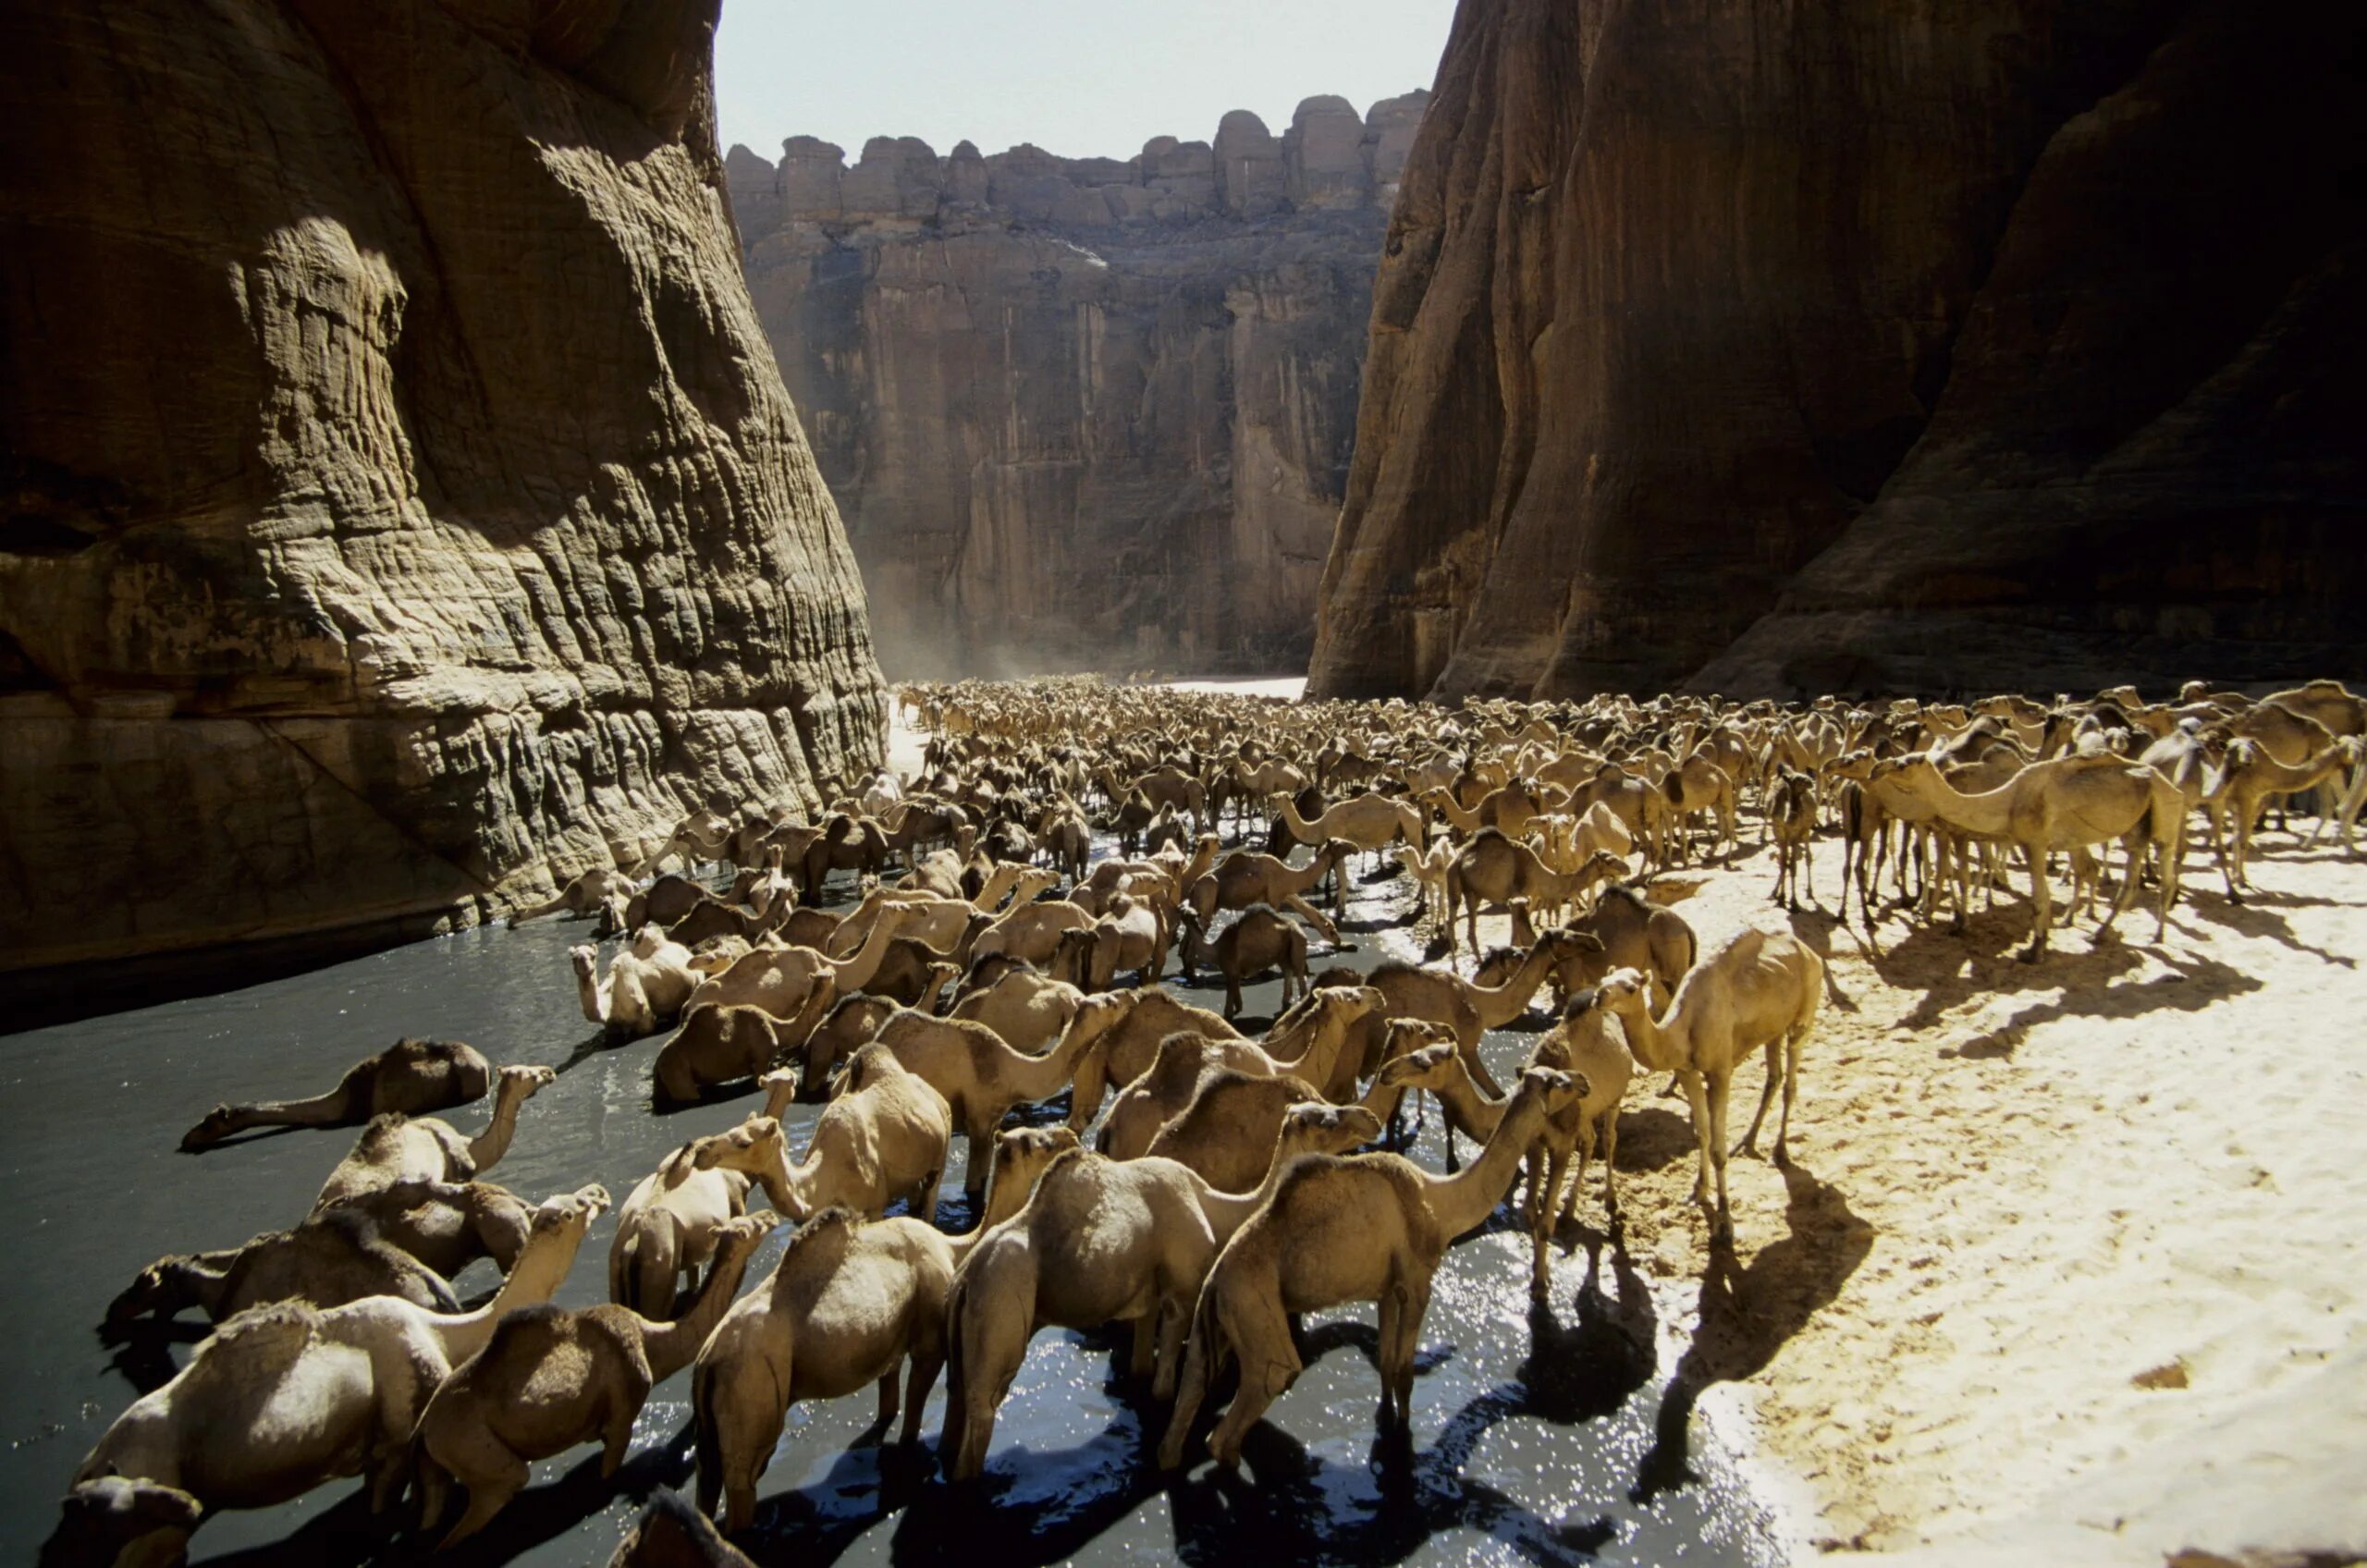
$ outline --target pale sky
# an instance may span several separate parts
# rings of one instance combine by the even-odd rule
[[[918,135],[942,155],[965,137],[989,154],[1027,141],[1062,156],[1131,157],[1154,135],[1208,141],[1227,109],[1252,108],[1278,136],[1302,98],[1332,92],[1365,112],[1373,101],[1431,85],[1453,17],[1455,0],[725,0],[716,52],[720,137],[776,159],[786,136],[810,133],[844,147],[851,164],[871,135]]]

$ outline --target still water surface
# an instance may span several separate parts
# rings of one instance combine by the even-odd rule
[[[1113,1337],[1040,1333],[1000,1415],[984,1483],[953,1489],[920,1456],[852,1443],[871,1426],[874,1394],[796,1410],[759,1493],[759,1561],[992,1564],[1179,1560],[1196,1564],[1462,1562],[1767,1563],[1779,1556],[1761,1512],[1715,1450],[1688,1456],[1697,1481],[1669,1491],[1642,1487],[1671,1358],[1656,1347],[1657,1308],[1642,1278],[1599,1238],[1559,1259],[1551,1303],[1531,1308],[1525,1243],[1498,1221],[1449,1253],[1427,1317],[1410,1438],[1377,1441],[1370,1306],[1312,1317],[1307,1370],[1251,1436],[1238,1480],[1200,1464],[1180,1481],[1146,1464],[1162,1418],[1111,1378]],[[286,1097],[327,1089],[350,1062],[405,1034],[471,1041],[496,1062],[551,1063],[559,1078],[526,1106],[513,1146],[491,1177],[531,1199],[598,1180],[619,1200],[675,1145],[739,1121],[753,1098],[653,1116],[647,1085],[655,1039],[610,1047],[582,1020],[565,950],[587,927],[548,923],[442,937],[245,990],[0,1039],[0,1561],[31,1562],[80,1458],[134,1394],[185,1362],[197,1328],[108,1346],[95,1331],[108,1300],[159,1255],[225,1246],[296,1221],[354,1136],[352,1130],[266,1133],[196,1158],[176,1152],[180,1133],[215,1102]],[[618,1484],[602,1483],[592,1446],[535,1467],[535,1482],[477,1541],[441,1562],[577,1564],[603,1562],[650,1491],[691,1480],[687,1371],[654,1392]],[[192,1540],[192,1562],[261,1565],[417,1561],[422,1543],[374,1532],[349,1481],[273,1511],[216,1514]],[[1404,882],[1358,879],[1345,932],[1360,951],[1313,957],[1316,966],[1405,955]],[[586,1305],[602,1298],[613,1212],[595,1227],[558,1302]],[[1486,1042],[1490,1066],[1509,1082],[1529,1036],[1506,1032]],[[956,1150],[939,1223],[966,1230]],[[482,1261],[457,1281],[465,1301],[487,1294],[498,1277]],[[1433,1114],[1414,1155],[1434,1170],[1442,1157]],[[787,1241],[783,1230],[757,1254],[748,1279],[761,1280]],[[802,1150],[816,1108],[792,1108],[791,1146]],[[1275,1011],[1272,982],[1248,990],[1251,1016]],[[448,1113],[466,1133],[483,1125],[485,1102]],[[940,1382],[924,1429],[933,1451],[945,1397]],[[1184,993],[1213,1009],[1220,989]]]

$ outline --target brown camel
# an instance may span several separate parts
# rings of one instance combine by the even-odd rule
[[[1478,947],[1477,921],[1483,904],[1504,906],[1517,897],[1538,911],[1575,904],[1597,882],[1625,874],[1625,862],[1605,851],[1591,856],[1576,870],[1565,874],[1552,870],[1531,846],[1491,828],[1480,832],[1451,862],[1444,876],[1445,911],[1442,927],[1451,949],[1454,940],[1454,923],[1458,908],[1464,912],[1468,941]]]
[[[1365,1300],[1380,1304],[1380,1363],[1385,1404],[1401,1425],[1408,1418],[1415,1354],[1435,1270],[1448,1244],[1494,1212],[1550,1112],[1587,1089],[1582,1082],[1552,1069],[1530,1069],[1478,1159],[1457,1176],[1439,1177],[1393,1154],[1302,1157],[1282,1174],[1266,1204],[1228,1242],[1200,1291],[1174,1407],[1158,1458],[1163,1469],[1180,1464],[1185,1439],[1218,1371],[1232,1358],[1241,1366],[1240,1389],[1210,1439],[1210,1453],[1222,1466],[1237,1465],[1242,1438],[1303,1369],[1290,1329],[1291,1316]]]
[[[504,1316],[484,1346],[445,1378],[420,1417],[415,1439],[423,1526],[432,1527],[445,1513],[451,1481],[457,1479],[469,1492],[466,1510],[439,1545],[445,1550],[484,1527],[528,1482],[530,1464],[596,1438],[604,1443],[602,1476],[612,1478],[630,1448],[633,1426],[652,1388],[689,1364],[721,1318],[754,1250],[779,1219],[768,1211],[730,1220],[722,1228],[715,1260],[694,1305],[676,1321],[660,1324],[611,1303],[588,1308],[529,1307]]]
[[[1260,903],[1300,915],[1328,942],[1338,945],[1337,926],[1302,896],[1330,875],[1336,875],[1334,914],[1344,917],[1344,866],[1356,847],[1343,839],[1327,841],[1306,868],[1294,870],[1273,855],[1244,851],[1234,851],[1187,888],[1184,901],[1206,928],[1220,909],[1243,910]]]
[[[557,1080],[549,1067],[511,1065],[501,1068],[497,1074],[494,1109],[486,1128],[474,1138],[466,1138],[443,1120],[390,1114],[375,1117],[368,1123],[352,1149],[332,1172],[316,1198],[315,1211],[385,1186],[411,1180],[466,1182],[486,1172],[504,1157],[512,1140],[520,1109],[534,1093]]]
[[[236,1133],[259,1126],[335,1127],[359,1125],[380,1114],[419,1115],[469,1104],[484,1096],[492,1080],[492,1067],[479,1052],[464,1043],[406,1038],[349,1068],[335,1089],[311,1098],[239,1106],[218,1105],[183,1136],[182,1151],[200,1152]]]
[[[1726,1113],[1733,1072],[1753,1048],[1765,1047],[1768,1072],[1760,1105],[1739,1150],[1753,1153],[1758,1132],[1779,1084],[1784,1102],[1772,1158],[1779,1165],[1786,1158],[1789,1117],[1796,1098],[1802,1046],[1813,1029],[1824,985],[1824,965],[1817,954],[1787,931],[1746,929],[1711,947],[1680,986],[1664,1016],[1654,1019],[1642,977],[1635,970],[1615,970],[1597,991],[1598,1005],[1619,1017],[1630,1049],[1641,1067],[1678,1073],[1690,1104],[1700,1160],[1694,1194],[1696,1204],[1708,1204],[1713,1170],[1717,1200],[1712,1228],[1720,1236],[1731,1236],[1731,1210],[1726,1190]]]
[[[693,1103],[712,1086],[754,1077],[764,1072],[785,1044],[786,1025],[759,1006],[707,1004],[696,1006],[686,1013],[679,1029],[660,1046],[653,1065],[653,1079],[660,1103]]]
[[[1252,905],[1210,942],[1204,937],[1202,922],[1189,908],[1179,912],[1183,938],[1178,949],[1184,978],[1190,983],[1196,966],[1214,967],[1224,977],[1227,994],[1223,1015],[1230,1020],[1242,1011],[1243,980],[1269,969],[1280,969],[1282,977],[1282,1000],[1285,1008],[1307,991],[1306,940],[1304,928],[1268,905]]]
[[[696,1141],[693,1158],[699,1169],[735,1170],[762,1182],[775,1209],[795,1222],[828,1207],[843,1207],[874,1219],[900,1196],[923,1221],[933,1222],[951,1133],[950,1112],[943,1096],[902,1065],[881,1045],[862,1047],[850,1060],[845,1088],[828,1104],[815,1125],[805,1155],[794,1167],[789,1161],[783,1128],[776,1118],[750,1117],[737,1128]]]
[[[1225,1239],[1258,1210],[1282,1175],[1302,1157],[1353,1146],[1378,1135],[1378,1122],[1361,1109],[1310,1105],[1298,1108],[1278,1132],[1258,1192],[1220,1194],[1186,1168],[1163,1158],[1116,1161],[1081,1150],[1063,1152],[1043,1171],[1023,1208],[982,1237],[956,1275],[948,1306],[949,1401],[940,1446],[952,1479],[970,1479],[983,1468],[996,1414],[1036,1332],[1047,1325],[1085,1329],[1116,1321],[1134,1324],[1133,1375],[1154,1375],[1154,1397],[1171,1393],[1191,1303]]]
[[[1598,948],[1595,937],[1560,928],[1544,931],[1509,978],[1495,987],[1480,986],[1448,970],[1392,961],[1379,965],[1363,980],[1382,993],[1386,1003],[1364,1026],[1357,1071],[1360,1077],[1378,1070],[1377,1050],[1388,1019],[1409,1017],[1424,1019],[1453,1028],[1470,1076],[1492,1096],[1502,1093],[1478,1054],[1484,1032],[1504,1026],[1520,1016],[1547,975],[1573,956]]]

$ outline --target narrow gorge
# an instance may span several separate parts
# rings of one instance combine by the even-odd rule
[[[2005,6],[1850,2],[1806,8],[1762,0],[1464,0],[1406,169],[1380,272],[1354,469],[1322,588],[1309,690],[1322,695],[1572,695],[1689,687],[1738,694],[2091,689],[2125,680],[2267,681],[2357,668],[2367,648],[2358,395],[2346,352],[2367,325],[2357,13],[2326,6],[2262,18],[2233,0]]]
[[[10,496],[0,547],[0,970],[68,1007],[80,986],[39,973],[78,960],[111,992],[178,953],[202,985],[249,972],[260,949],[349,950],[477,919],[586,866],[636,862],[689,808],[788,800],[816,808],[821,782],[878,760],[884,702],[853,562],[764,342],[738,267],[711,108],[712,0],[512,5],[408,0],[365,8],[327,0],[118,1],[102,7],[7,7],[0,43],[30,69],[0,115],[8,291],[1,301],[0,456]]]
[[[1357,111],[1337,96],[1306,99],[1279,137],[1247,110],[1226,114],[1210,141],[1155,138],[1131,159],[1058,157],[1030,145],[987,155],[965,141],[942,156],[918,139],[873,138],[851,165],[839,146],[793,136],[777,165],[737,146],[726,163],[754,303],[861,563],[883,662],[893,675],[939,675],[1078,668],[1266,672],[1302,668],[1353,445],[1372,281],[1397,183],[1428,96],[1417,92]]]

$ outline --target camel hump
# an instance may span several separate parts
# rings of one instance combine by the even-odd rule
[[[792,1259],[829,1245],[847,1243],[865,1223],[864,1216],[851,1207],[841,1204],[833,1204],[812,1215],[799,1227],[784,1248],[778,1268],[785,1271]]]
[[[186,1373],[193,1380],[219,1363],[217,1358],[236,1356],[243,1363],[237,1370],[243,1378],[255,1370],[251,1358],[260,1357],[276,1361],[295,1359],[311,1342],[319,1329],[318,1310],[302,1301],[288,1300],[243,1309],[220,1325],[198,1348]]]
[[[1601,888],[1597,897],[1598,907],[1604,900],[1615,898],[1633,906],[1640,913],[1649,909],[1649,901],[1643,893],[1632,886],[1622,883],[1611,883]]]
[[[511,1308],[500,1318],[480,1354],[484,1366],[497,1365],[504,1356],[517,1354],[521,1341],[559,1337],[571,1326],[573,1311],[547,1302]]]

